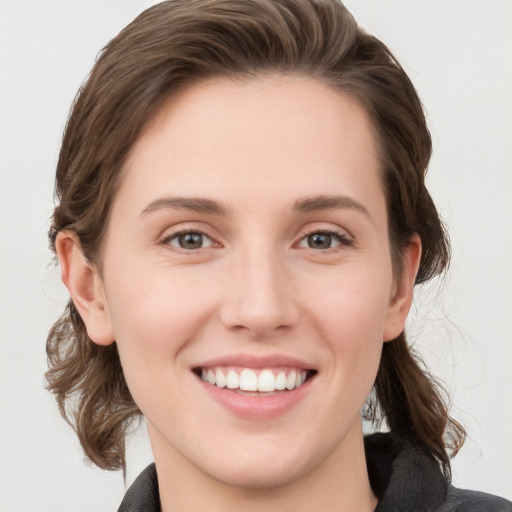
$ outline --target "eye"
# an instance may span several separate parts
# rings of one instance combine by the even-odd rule
[[[342,245],[352,245],[352,241],[342,234],[334,231],[316,231],[309,234],[300,240],[298,246],[308,248],[319,250],[324,250],[333,248]]]
[[[185,232],[177,233],[171,236],[164,240],[164,243],[184,250],[195,250],[213,246],[213,241],[206,235],[202,233],[189,231],[190,232]]]

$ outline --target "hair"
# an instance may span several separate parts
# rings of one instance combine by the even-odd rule
[[[57,201],[48,238],[54,252],[56,236],[62,229],[76,232],[87,260],[101,269],[101,246],[126,158],[138,135],[166,99],[180,88],[215,77],[249,79],[277,73],[311,77],[340,90],[359,101],[371,116],[378,142],[388,213],[390,247],[395,274],[400,275],[403,251],[414,233],[421,239],[422,253],[416,283],[422,283],[443,273],[449,262],[450,252],[447,234],[425,185],[425,176],[431,153],[431,140],[420,99],[405,72],[385,45],[359,28],[352,16],[338,0],[173,0],[155,5],[141,14],[103,48],[90,74],[75,99],[64,134],[57,167],[55,192]],[[125,468],[125,437],[131,423],[142,415],[130,394],[123,373],[116,345],[98,346],[88,336],[83,322],[71,299],[62,315],[52,328],[47,339],[48,362],[47,387],[55,394],[62,415],[73,426],[87,457],[99,467],[111,470]],[[396,339],[385,343],[367,416],[377,422],[384,420],[392,433],[432,455],[446,474],[450,474],[450,451],[455,454],[464,441],[465,430],[449,416],[446,394],[407,345],[404,331]]]

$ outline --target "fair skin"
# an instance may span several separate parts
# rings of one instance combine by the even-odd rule
[[[396,337],[403,329],[412,298],[412,290],[421,250],[416,236],[404,252],[404,271],[399,278],[393,275],[388,238],[386,206],[371,121],[359,104],[340,92],[309,78],[272,76],[250,81],[210,80],[190,87],[170,98],[140,136],[131,151],[113,206],[101,255],[101,272],[84,258],[74,233],[60,232],[56,243],[64,280],[94,342],[105,346],[116,340],[128,386],[147,423],[159,479],[162,507],[165,512],[201,510],[288,511],[372,511],[377,501],[370,488],[364,454],[360,410],[375,380],[383,343]],[[222,380],[231,370],[240,380],[241,388],[254,378],[272,391],[229,389]],[[285,376],[291,389],[274,389]]]

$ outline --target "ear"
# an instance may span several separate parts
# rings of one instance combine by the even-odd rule
[[[115,341],[108,306],[104,290],[103,283],[96,267],[91,264],[84,255],[77,234],[71,231],[66,230],[58,233],[55,244],[57,254],[61,269],[61,279],[69,291],[71,298],[81,317],[86,327],[89,338],[94,342],[100,345],[109,345]]]
[[[390,341],[398,337],[403,330],[405,326],[406,319],[412,303],[414,285],[420,262],[421,256],[421,241],[416,233],[411,238],[409,244],[403,252],[403,262],[402,273],[398,278],[393,290],[389,305],[383,337],[383,341]]]

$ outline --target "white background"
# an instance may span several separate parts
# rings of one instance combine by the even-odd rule
[[[345,2],[361,24],[386,42],[412,77],[426,106],[435,146],[428,184],[451,233],[454,256],[451,271],[444,286],[419,293],[411,322],[412,338],[432,369],[447,383],[454,401],[453,413],[469,430],[469,441],[454,463],[454,484],[499,494],[512,499],[512,181],[512,2],[508,0],[352,0]],[[67,299],[47,247],[46,234],[52,209],[52,187],[60,140],[70,103],[102,46],[137,14],[154,2],[138,0],[0,0],[0,407],[0,512],[38,512],[115,511],[126,488],[121,473],[107,473],[85,465],[75,435],[59,416],[51,396],[43,389],[45,335]],[[151,459],[143,428],[128,446],[128,484]]]

